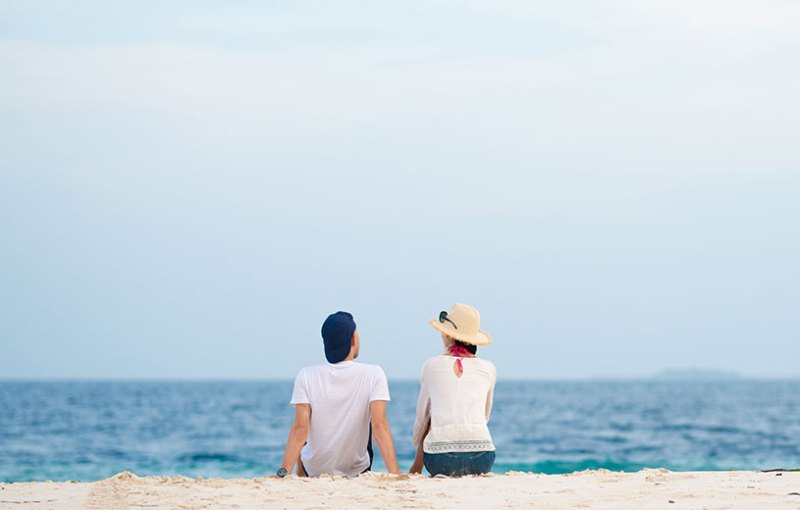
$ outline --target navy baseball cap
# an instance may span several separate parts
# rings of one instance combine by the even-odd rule
[[[356,329],[356,325],[351,314],[342,310],[328,316],[321,328],[321,333],[323,338],[326,358],[331,363],[337,363],[342,361],[349,355],[351,347],[351,340]]]

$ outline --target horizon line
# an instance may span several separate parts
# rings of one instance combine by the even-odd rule
[[[800,381],[800,375],[790,376],[775,376],[733,375],[725,377],[701,376],[674,377],[658,374],[646,376],[588,376],[555,378],[557,377],[498,377],[497,382],[586,382],[597,381],[620,382],[654,381],[661,382],[722,382],[745,381]],[[27,382],[152,382],[156,383],[203,382],[290,382],[294,381],[295,376],[283,377],[103,377],[62,377],[58,376],[34,377],[22,376],[20,377],[0,377],[0,383]],[[418,377],[396,377],[388,379],[390,383],[394,381],[405,382],[419,382]]]

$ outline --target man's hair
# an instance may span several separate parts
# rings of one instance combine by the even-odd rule
[[[477,346],[475,345],[464,342],[457,340],[454,339],[454,345],[456,345],[464,348],[469,352],[474,355],[476,354],[477,350]]]

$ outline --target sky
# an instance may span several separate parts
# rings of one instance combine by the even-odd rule
[[[499,379],[637,378],[672,368],[730,370],[751,377],[800,377],[800,66],[800,4],[790,0],[514,1],[315,2],[311,1],[0,1],[0,378],[286,379],[306,365],[325,362],[319,328],[327,314],[343,309],[354,314],[362,340],[360,361],[382,365],[390,379],[416,378],[424,360],[441,352],[441,340],[426,321],[457,302],[475,305],[495,342],[478,353],[496,363]]]

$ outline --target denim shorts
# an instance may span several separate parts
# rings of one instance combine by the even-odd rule
[[[423,461],[426,468],[432,476],[440,475],[453,476],[475,475],[489,473],[495,461],[495,451],[481,451],[479,452],[453,452],[432,454],[426,453],[423,454]]]

